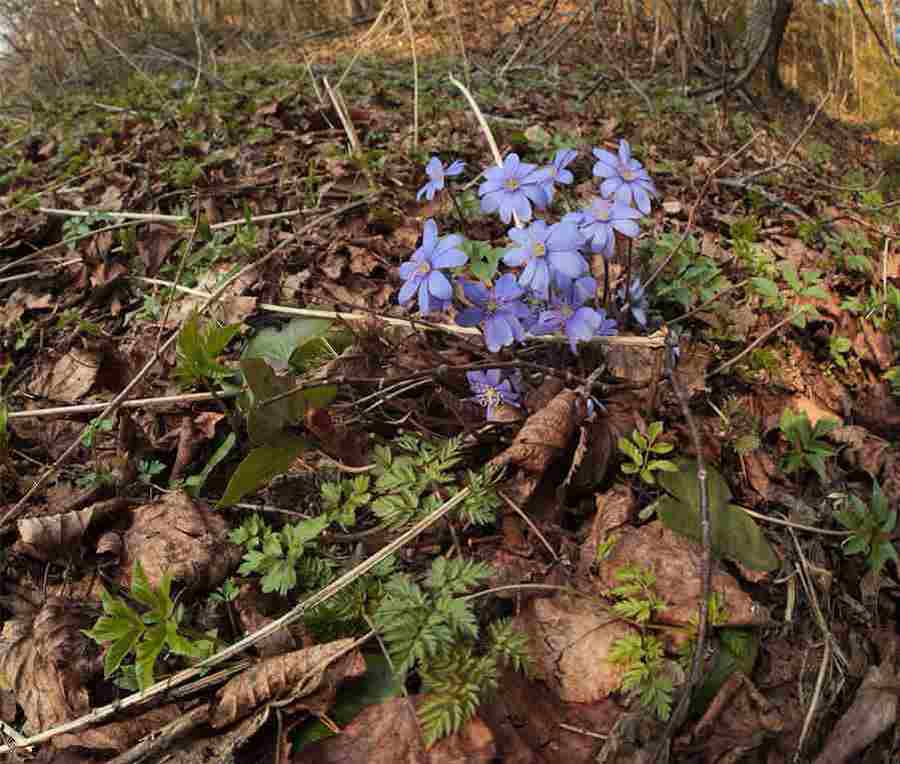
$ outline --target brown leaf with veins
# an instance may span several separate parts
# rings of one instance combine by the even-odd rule
[[[415,709],[424,700],[423,695],[410,698],[395,698],[366,708],[337,736],[307,746],[291,760],[296,764],[460,764],[488,764],[496,759],[498,752],[492,732],[478,716],[473,717],[456,733],[437,742],[429,750],[425,750]]]
[[[358,677],[365,673],[365,662],[358,649],[346,652],[354,640],[349,638],[327,643],[265,659],[233,678],[217,692],[216,701],[210,715],[210,725],[217,730],[255,712],[257,707],[275,701],[292,701],[315,692],[326,683],[336,686],[346,679]]]
[[[77,732],[58,735],[52,741],[57,748],[76,747],[107,751],[122,752],[133,747],[138,740],[155,732],[169,723],[182,716],[182,712],[177,704],[173,703],[156,708],[152,708],[129,718],[121,719]]]
[[[626,668],[623,663],[613,663],[608,657],[615,641],[639,633],[616,616],[605,612],[585,598],[558,597],[533,599],[513,623],[529,636],[529,651],[534,663],[536,677],[545,681],[564,702],[592,703],[606,698],[620,687]]]
[[[139,560],[152,586],[157,586],[167,574],[174,580],[194,590],[214,589],[230,574],[240,561],[241,548],[227,540],[228,526],[224,518],[201,502],[194,502],[184,491],[166,493],[156,502],[140,506],[132,510],[133,520],[131,527],[123,534],[123,558],[118,579],[122,587],[129,588],[134,561]]]
[[[54,361],[47,358],[41,365],[40,370],[33,377],[28,389],[32,394],[56,400],[73,402],[86,395],[95,382],[102,360],[99,354],[80,349],[74,349]]]
[[[32,614],[24,613],[5,622],[0,640],[0,681],[15,692],[17,702],[26,715],[26,732],[37,732],[78,717],[90,710],[90,700],[85,682],[99,671],[99,647],[82,633],[82,629],[90,629],[97,617],[97,611],[73,600],[50,597],[42,607]]]
[[[15,545],[17,550],[43,561],[54,559],[73,558],[79,552],[82,538],[92,523],[97,521],[110,514],[125,508],[128,504],[124,499],[116,498],[104,502],[100,502],[81,510],[59,514],[27,517],[17,523],[20,538]]]
[[[152,222],[146,226],[138,228],[137,251],[144,263],[147,276],[155,276],[166,259],[174,246],[181,236],[176,226],[162,223]]]

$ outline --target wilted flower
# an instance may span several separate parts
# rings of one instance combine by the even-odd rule
[[[502,166],[493,166],[483,171],[486,179],[479,187],[479,196],[481,196],[481,211],[490,214],[499,210],[501,220],[506,223],[510,222],[514,213],[520,220],[526,222],[532,218],[532,204],[541,209],[545,208],[548,201],[543,185],[550,176],[550,171],[545,168],[538,168],[533,164],[521,162],[517,154],[511,153],[506,157]]]
[[[617,156],[606,150],[596,148],[592,151],[598,161],[593,166],[593,176],[603,178],[600,187],[601,194],[606,197],[614,197],[617,201],[627,204],[633,202],[642,213],[649,214],[651,210],[650,198],[658,193],[649,175],[640,162],[632,157],[628,141],[620,140]]]
[[[588,264],[578,250],[586,243],[576,224],[569,222],[561,222],[548,226],[543,220],[536,220],[525,229],[513,228],[508,231],[508,235],[518,246],[508,249],[502,260],[509,267],[525,266],[518,278],[518,284],[530,289],[543,299],[548,299],[551,279],[551,271],[558,272],[568,279],[578,278],[588,270]]]
[[[552,202],[555,192],[555,184],[569,185],[574,181],[574,177],[571,171],[565,168],[577,157],[577,151],[569,148],[564,148],[557,151],[551,164],[545,168],[550,172],[550,177],[541,185],[547,198],[548,203]]]
[[[457,324],[469,327],[482,325],[487,348],[492,352],[497,352],[500,348],[522,340],[526,334],[521,320],[527,321],[530,311],[521,300],[525,290],[516,283],[515,276],[508,273],[500,277],[493,287],[489,289],[479,282],[462,281],[464,295],[476,307],[464,308],[457,317]]]
[[[627,289],[624,285],[617,290],[617,300],[621,308],[625,307],[626,301],[628,306],[628,311],[636,323],[642,328],[646,328],[647,324],[647,313],[649,305],[645,289],[639,276],[634,275]]]
[[[415,251],[410,260],[400,265],[399,274],[405,281],[398,298],[400,305],[407,304],[417,292],[419,309],[422,314],[445,309],[453,297],[452,284],[440,270],[461,266],[468,262],[468,257],[458,248],[464,238],[456,233],[439,239],[437,225],[432,219],[428,219],[424,225],[422,245]]]
[[[505,404],[520,408],[520,393],[515,387],[512,379],[503,379],[500,369],[489,369],[483,372],[477,371],[467,371],[467,378],[470,388],[474,394],[473,399],[486,408],[486,419],[493,420],[498,405]]]
[[[455,161],[445,168],[439,158],[435,156],[430,159],[426,166],[425,170],[429,180],[417,193],[417,200],[420,200],[423,195],[430,201],[433,199],[436,193],[445,187],[445,178],[455,176],[459,174],[463,171],[465,164],[460,160]]]
[[[635,221],[642,216],[639,211],[621,202],[594,197],[590,206],[582,210],[582,232],[590,241],[593,251],[601,253],[608,258],[612,257],[614,253],[615,237],[614,231],[618,231],[629,238],[636,238],[641,230]]]
[[[616,322],[607,318],[603,309],[597,310],[583,305],[596,289],[596,281],[590,277],[584,277],[554,292],[551,298],[551,308],[542,312],[538,322],[532,330],[532,334],[551,334],[561,330],[569,340],[573,353],[577,351],[578,340],[586,341],[596,336],[609,336],[616,333]]]

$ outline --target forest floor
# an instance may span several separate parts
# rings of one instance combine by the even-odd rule
[[[502,68],[488,44],[470,51],[472,92],[501,151],[543,166],[571,147],[573,183],[557,185],[547,222],[584,208],[598,192],[592,149],[616,151],[624,138],[659,190],[634,242],[619,234],[614,257],[585,253],[597,288],[588,301],[617,322],[617,334],[571,346],[564,337],[531,337],[489,353],[479,331],[457,325],[464,301],[419,320],[416,301],[399,306],[400,267],[422,244],[426,221],[465,237],[466,275],[495,283],[506,273],[511,225],[479,209],[480,172],[495,162],[472,109],[448,75],[464,79],[462,63],[419,46],[417,135],[412,63],[362,55],[343,79],[354,41],[310,47],[311,71],[296,53],[227,55],[214,78],[169,71],[80,87],[0,115],[0,526],[3,532],[0,720],[6,745],[32,746],[37,761],[528,762],[642,762],[668,739],[671,762],[845,761],[896,762],[899,614],[896,516],[900,486],[900,151],[863,125],[847,125],[793,94],[710,103],[681,96],[666,68],[610,37],[608,54],[627,65],[606,70],[575,51],[560,64]],[[506,403],[487,411],[475,400],[471,373],[490,369],[508,380]],[[416,198],[432,156],[466,163],[431,200]],[[323,75],[342,92],[352,130],[345,126],[323,90]],[[694,663],[702,600],[710,630]],[[713,529],[704,549],[700,518],[706,509]],[[677,705],[695,670],[690,707]],[[623,296],[634,276],[645,293]]]

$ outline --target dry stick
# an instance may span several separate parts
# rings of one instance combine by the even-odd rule
[[[286,239],[257,261],[249,264],[227,279],[210,295],[199,311],[204,312],[221,297],[230,285],[250,271],[258,267],[273,257],[290,241],[317,227],[323,222],[338,216],[367,202],[370,196],[363,200],[352,202],[322,216],[302,227],[293,239]],[[50,467],[41,474],[19,501],[0,518],[0,530],[22,513],[28,501],[46,481],[79,447],[82,436],[91,425],[87,424],[71,444]],[[104,409],[99,418],[106,418],[119,407],[129,394],[149,372],[162,356],[177,340],[178,332],[174,332],[120,393]]]
[[[22,273],[11,276],[0,278],[0,284],[7,283],[11,283],[24,280],[31,278],[35,278],[46,277],[50,275],[47,271],[41,270],[35,270]],[[83,263],[81,257],[57,263],[52,266],[50,271],[59,270],[70,265]]]
[[[688,398],[675,373],[673,348],[670,348],[667,363],[667,375],[688,426],[693,446],[696,452],[697,474],[701,531],[702,555],[699,573],[701,588],[696,640],[688,680],[681,697],[664,731],[662,740],[657,748],[653,757],[653,763],[658,762],[663,752],[667,751],[673,735],[685,720],[689,711],[691,696],[700,679],[703,662],[708,629],[708,614],[713,560],[711,536],[711,525],[705,464],[702,452],[702,446],[695,420],[690,411]]]
[[[533,522],[521,508],[504,492],[501,490],[497,492],[500,497],[528,526],[536,535],[555,561],[560,560],[555,551],[541,532]]]
[[[388,324],[432,331],[441,331],[457,335],[480,336],[482,331],[475,327],[464,327],[448,324],[439,324],[412,318],[399,318],[376,313],[360,313],[289,307],[266,303],[260,303],[257,307],[261,310],[286,315],[347,321],[370,321],[374,319]],[[648,336],[620,336],[596,337],[583,341],[588,344],[597,344],[638,347],[661,348],[665,343],[665,332],[658,331]],[[210,297],[207,292],[184,286],[162,279],[132,276],[133,281],[166,287],[204,299]],[[528,341],[542,343],[569,341],[561,336],[536,336],[528,338]]]
[[[165,222],[182,223],[190,220],[190,216],[172,215],[153,213],[113,212],[102,210],[73,210],[53,208],[38,207],[36,211],[51,215],[73,217],[87,217],[101,214],[113,219],[153,222]]]
[[[218,391],[215,395],[208,393],[194,393],[181,395],[123,400],[119,407],[129,409],[159,407],[189,403],[213,401],[217,398],[221,399],[235,397],[240,393],[236,391]],[[68,406],[9,412],[7,416],[11,419],[45,418],[52,417],[67,417],[104,411],[110,402],[93,403]]]
[[[172,745],[181,737],[207,720],[210,709],[210,704],[206,703],[197,706],[147,737],[135,746],[111,760],[106,764],[136,764],[151,755],[158,755]]]
[[[30,746],[45,742],[60,734],[74,732],[94,723],[110,717],[119,711],[141,704],[182,684],[200,674],[206,669],[239,654],[251,646],[298,620],[308,611],[327,601],[372,569],[441,519],[466,499],[470,492],[470,488],[464,488],[439,507],[382,549],[339,577],[315,594],[310,596],[283,615],[267,624],[258,630],[199,663],[126,698],[96,709],[83,716],[31,736],[22,741],[22,746]],[[10,746],[0,747],[0,754],[10,752]]]
[[[201,220],[200,215],[197,215],[190,237],[186,245],[182,256],[178,264],[174,281],[178,283],[185,269]],[[169,316],[176,297],[174,290],[169,296],[165,306],[157,335],[155,346],[158,352]]]
[[[707,377],[718,375],[732,366],[754,349],[787,324],[804,312],[801,308],[790,315],[765,332],[736,356],[728,361],[725,362],[707,375]]]
[[[365,46],[369,39],[374,37],[377,29],[391,6],[390,0],[388,0],[372,25],[358,42],[353,56],[335,85],[335,90],[339,90],[345,78],[349,74],[359,57],[365,49]],[[310,75],[315,85],[315,80],[310,69]],[[317,96],[319,95],[317,85],[316,87]],[[319,100],[322,100],[320,96]]]
[[[338,115],[349,141],[352,155],[356,157],[361,157],[362,151],[360,142],[348,113],[346,113],[342,103],[335,91],[332,88],[327,77],[323,77],[323,83],[330,100]]]
[[[471,67],[469,61],[461,24],[457,0],[449,0],[451,7],[451,12],[454,22],[454,27],[459,45],[464,68],[464,73],[467,87],[471,88]]]
[[[310,59],[305,49],[302,45],[300,49],[304,59],[306,69],[310,77],[316,98],[320,106],[324,106],[325,102],[313,71]]]
[[[413,127],[413,151],[417,150],[418,146],[419,120],[419,80],[417,51],[415,37],[412,22],[409,11],[407,0],[401,0],[403,11],[406,29],[409,39],[413,66],[414,84]]]

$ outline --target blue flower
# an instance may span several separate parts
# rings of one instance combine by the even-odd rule
[[[474,394],[473,399],[486,408],[486,418],[492,421],[498,406],[505,404],[520,408],[520,392],[514,387],[514,380],[502,378],[501,370],[495,369],[489,369],[483,372],[477,371],[469,371],[466,376],[471,390]]]
[[[551,308],[542,312],[538,322],[532,330],[533,334],[551,334],[562,331],[569,340],[573,353],[577,352],[577,342],[588,340],[596,336],[608,336],[616,334],[616,322],[607,318],[604,312],[583,305],[596,291],[596,281],[590,277],[584,277],[554,292],[551,298]]]
[[[575,223],[568,221],[561,222],[548,226],[543,220],[536,220],[525,229],[513,228],[508,231],[508,236],[518,245],[506,251],[502,261],[509,267],[524,267],[518,278],[518,284],[531,290],[544,300],[548,299],[552,271],[557,272],[569,279],[577,278],[588,270],[588,264],[579,251],[586,241]]]
[[[651,210],[651,196],[657,196],[656,189],[649,175],[640,162],[632,158],[629,143],[621,139],[617,155],[603,149],[594,149],[593,154],[598,159],[593,168],[593,176],[603,178],[599,189],[603,196],[608,198],[613,197],[618,201],[628,205],[633,201],[638,209],[645,214],[649,214]]]
[[[550,177],[541,185],[547,198],[548,203],[552,202],[555,192],[555,184],[569,185],[574,181],[574,177],[571,171],[565,168],[577,157],[577,151],[569,148],[558,149],[551,164],[545,168],[550,172]]]
[[[489,351],[496,352],[501,348],[522,340],[526,334],[522,321],[528,322],[530,312],[528,307],[520,300],[525,290],[517,284],[514,274],[507,273],[500,277],[491,289],[478,282],[462,281],[464,295],[475,307],[465,308],[457,315],[457,324],[468,327],[482,325],[485,341]]]
[[[429,180],[417,193],[417,200],[421,199],[423,195],[431,202],[437,192],[444,189],[445,185],[445,178],[455,176],[461,173],[466,165],[461,160],[457,160],[451,163],[449,167],[445,168],[439,158],[435,156],[430,159],[426,166],[425,170]]]
[[[613,256],[615,249],[615,239],[614,230],[630,238],[635,238],[640,234],[639,226],[635,221],[642,216],[639,211],[621,202],[594,197],[590,206],[582,210],[582,233],[589,239],[593,251],[600,253],[609,259]]]
[[[629,313],[634,320],[640,327],[645,329],[647,326],[647,313],[649,306],[645,288],[642,284],[639,276],[634,275],[627,289],[624,285],[617,290],[617,298],[620,308],[624,308],[627,299]]]
[[[456,233],[439,239],[437,225],[432,219],[428,219],[424,225],[422,246],[415,251],[410,260],[400,265],[399,274],[405,281],[397,301],[402,305],[406,304],[418,293],[419,310],[423,314],[446,309],[453,295],[452,286],[441,270],[461,266],[468,262],[468,257],[458,248],[464,238]]]
[[[493,166],[483,171],[486,179],[479,187],[479,195],[481,199],[481,211],[490,214],[499,210],[501,220],[507,224],[511,221],[513,214],[517,215],[520,221],[527,222],[532,218],[532,203],[541,210],[547,206],[548,200],[543,185],[550,176],[550,171],[545,168],[538,168],[533,164],[521,162],[517,154],[511,153],[506,158],[502,166]]]

